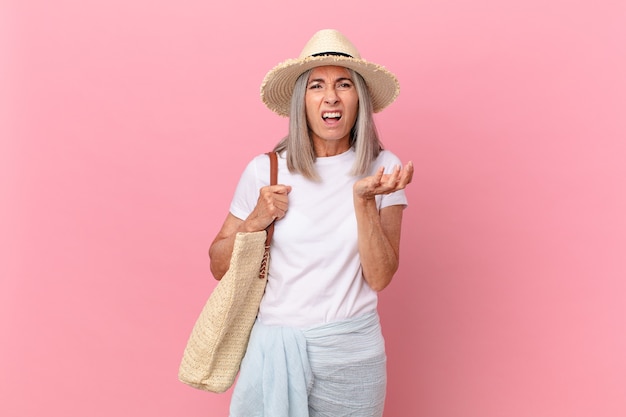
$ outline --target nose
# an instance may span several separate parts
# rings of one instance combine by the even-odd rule
[[[326,89],[324,100],[326,104],[335,104],[339,101],[339,97],[336,93],[335,89],[331,87]]]

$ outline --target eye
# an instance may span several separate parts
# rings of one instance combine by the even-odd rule
[[[351,82],[350,82],[345,81],[338,84],[338,88],[343,89],[349,89],[353,86]]]
[[[312,90],[316,89],[320,89],[322,88],[321,84],[317,83],[309,85],[308,89]]]

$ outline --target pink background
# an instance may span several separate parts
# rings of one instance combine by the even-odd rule
[[[175,374],[192,322],[215,283],[209,275],[207,249],[223,220],[239,174],[250,157],[269,149],[286,131],[286,121],[265,110],[257,94],[264,73],[284,58],[295,56],[316,29],[337,27],[355,42],[365,58],[383,64],[398,75],[403,89],[398,100],[377,118],[385,145],[417,166],[404,223],[400,271],[381,297],[380,308],[389,357],[387,417],[484,417],[625,416],[626,412],[626,9],[624,1],[491,0],[295,2],[290,0],[238,1],[2,0],[0,20],[0,188],[2,201],[0,251],[0,415],[4,417],[225,416],[230,396],[200,392],[178,382]]]

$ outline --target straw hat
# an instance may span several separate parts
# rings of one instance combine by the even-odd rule
[[[289,116],[291,98],[296,80],[303,73],[315,67],[330,65],[341,66],[356,70],[364,79],[370,93],[374,112],[379,112],[394,101],[399,93],[399,84],[396,77],[382,66],[368,62],[362,58],[354,45],[342,34],[336,30],[330,29],[317,31],[308,42],[297,59],[289,59],[279,64],[267,73],[261,86],[261,98],[269,109],[282,116]]]

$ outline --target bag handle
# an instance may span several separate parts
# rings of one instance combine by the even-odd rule
[[[267,154],[270,159],[270,185],[276,185],[277,183],[278,167],[277,156],[276,152],[268,152]],[[266,242],[265,244],[268,248],[270,245],[274,230],[274,220],[266,229],[267,233]]]
[[[266,232],[265,250],[261,264],[259,275],[259,278],[262,279],[266,278],[267,274],[267,269],[269,258],[269,253],[271,241],[273,236],[274,228],[274,221],[266,228]],[[277,183],[278,165],[276,152],[268,152],[267,154],[270,159],[270,185],[276,185]]]

